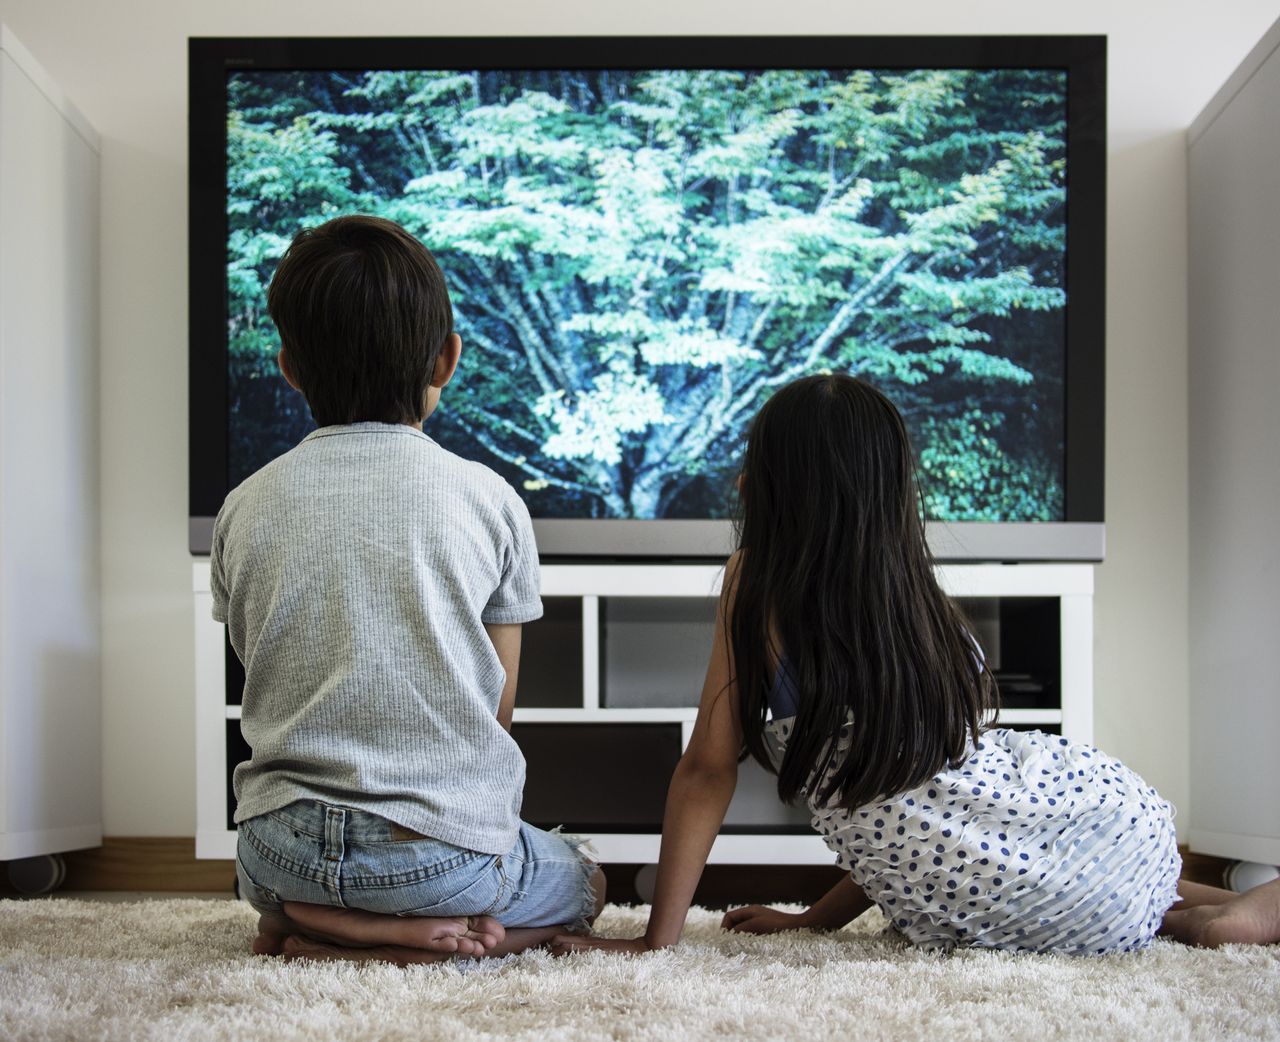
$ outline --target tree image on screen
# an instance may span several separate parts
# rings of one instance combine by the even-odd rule
[[[802,374],[845,371],[874,382],[899,405],[914,439],[927,517],[942,520],[1062,520],[1066,75],[1049,70],[503,71],[237,72],[228,75],[228,306],[231,481],[235,483],[298,441],[312,426],[305,404],[275,372],[278,339],[264,303],[270,276],[296,230],[344,213],[371,213],[399,222],[431,248],[446,275],[464,348],[463,364],[426,429],[443,446],[496,468],[522,492],[535,518],[711,518],[728,516],[748,422],[772,390]]]

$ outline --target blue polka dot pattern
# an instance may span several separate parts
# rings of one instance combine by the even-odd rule
[[[1096,749],[1045,733],[996,729],[984,732],[964,764],[945,770],[909,792],[853,812],[810,802],[813,823],[844,868],[898,930],[919,947],[945,950],[961,945],[1013,950],[1089,955],[1139,949],[1150,943],[1175,897],[1180,864],[1172,822],[1173,808],[1128,767]],[[766,730],[773,753],[780,758],[795,719],[771,719]],[[848,748],[850,724],[844,725],[837,745]]]

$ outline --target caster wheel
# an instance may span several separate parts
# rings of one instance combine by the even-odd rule
[[[33,896],[50,893],[62,884],[66,876],[66,866],[64,858],[59,854],[41,855],[15,860],[8,863],[7,872],[10,884],[23,895]]]
[[[1280,867],[1245,861],[1237,861],[1228,866],[1224,871],[1224,883],[1227,889],[1242,893],[1255,887],[1280,878]]]

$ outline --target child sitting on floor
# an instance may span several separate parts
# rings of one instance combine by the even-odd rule
[[[319,429],[230,492],[215,522],[211,566],[215,618],[224,622],[245,670],[241,727],[253,755],[234,771],[240,893],[262,914],[254,952],[289,955],[314,942],[284,910],[291,903],[385,913],[383,939],[412,945],[414,960],[515,952],[567,930],[585,930],[603,902],[604,876],[568,839],[520,821],[525,762],[510,734],[522,625],[541,616],[538,561],[528,510],[515,492],[491,470],[445,451],[421,430],[457,366],[461,347],[442,274],[427,249],[396,224],[369,217],[342,217],[297,235],[269,286],[269,309],[281,335],[280,368],[286,380],[304,394]]]

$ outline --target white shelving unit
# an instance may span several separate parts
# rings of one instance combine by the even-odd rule
[[[1274,397],[1280,384],[1280,296],[1276,292],[1276,248],[1280,238],[1280,213],[1275,204],[1280,183],[1280,23],[1278,19],[1188,129],[1189,297],[1189,610],[1190,747],[1188,843],[1193,851],[1265,865],[1280,865],[1280,760],[1275,747],[1280,731],[1280,561],[1275,524],[1280,505],[1280,469],[1276,462],[1280,423]]]
[[[559,641],[554,653],[541,659],[532,654],[540,622],[530,626],[521,671],[521,693],[538,688],[540,662],[572,657],[565,644],[577,642],[580,661],[579,691],[556,694],[561,704],[529,706],[517,698],[513,731],[528,725],[678,725],[681,749],[687,743],[696,712],[711,617],[723,570],[716,564],[573,564],[542,567],[542,594],[549,607],[558,603]],[[1040,726],[1086,742],[1092,739],[1092,566],[1085,564],[962,565],[938,566],[938,580],[947,594],[978,605],[1023,600],[1056,608],[1057,628],[1049,658],[1058,664],[1056,706],[1003,710],[999,722],[1011,726]],[[196,657],[197,793],[197,857],[234,858],[236,832],[228,827],[228,721],[239,720],[240,706],[227,700],[224,627],[212,620],[208,560],[193,561]],[[709,857],[712,863],[827,864],[832,857],[815,834],[750,833],[750,805],[738,813],[736,832],[719,836]],[[648,863],[658,860],[659,836],[654,832],[591,830],[591,842],[603,862]],[[739,786],[767,799],[766,786]],[[634,705],[636,700],[684,704]],[[642,675],[648,670],[655,679],[647,688]],[[680,676],[679,690],[672,690],[672,676]],[[655,780],[665,792],[666,777]],[[628,616],[611,623],[610,614]],[[568,670],[577,677],[579,661]]]
[[[92,127],[9,30],[0,23],[0,860],[23,889],[51,889],[61,881],[59,852],[99,846],[102,838],[101,763],[101,584],[98,401],[98,204],[100,139]]]

